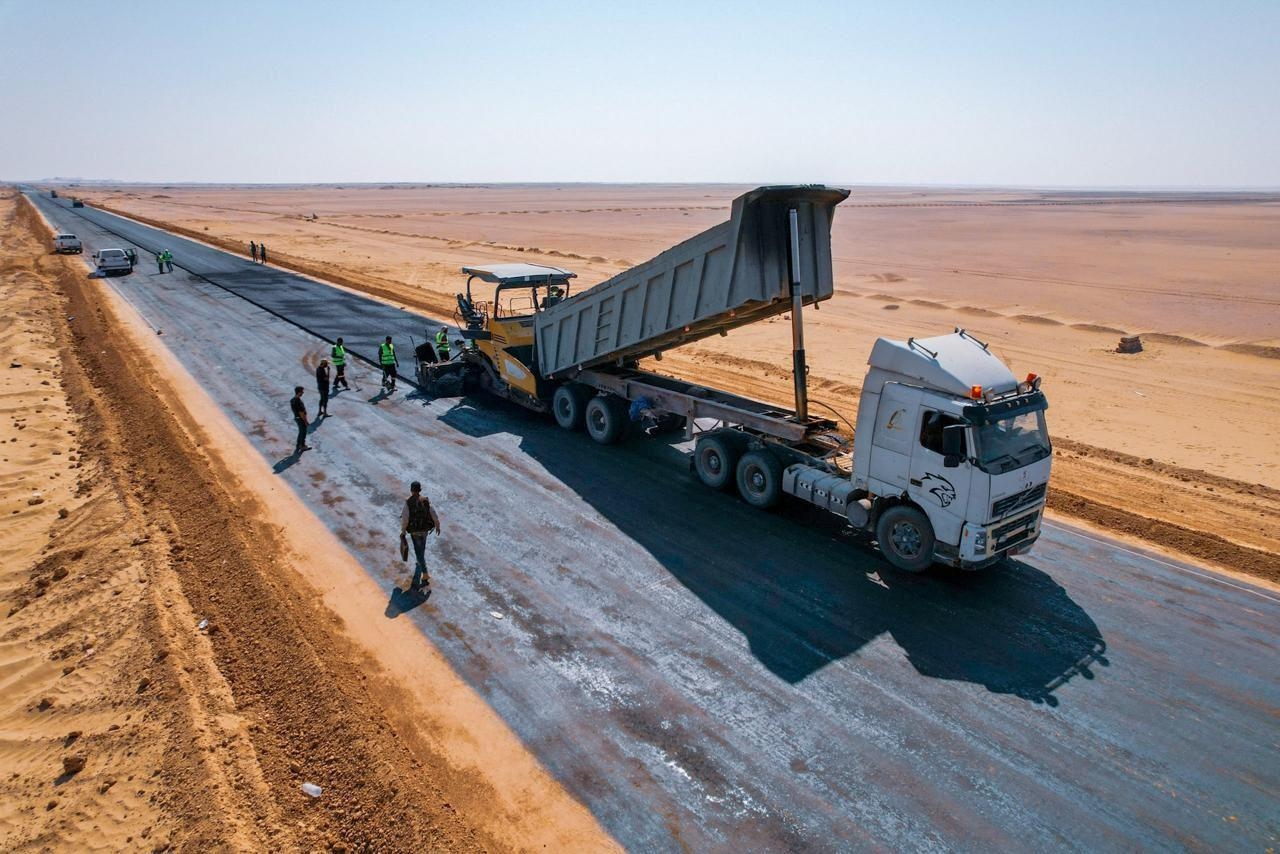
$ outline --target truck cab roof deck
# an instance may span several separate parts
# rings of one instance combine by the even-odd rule
[[[910,340],[905,342],[879,338],[873,347],[868,363],[871,367],[917,381],[930,388],[958,397],[968,397],[973,386],[977,385],[996,394],[1016,391],[1019,383],[1006,365],[979,342],[968,336],[958,332],[947,335]]]

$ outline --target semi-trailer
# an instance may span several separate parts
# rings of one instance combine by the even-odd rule
[[[734,200],[730,219],[579,294],[570,295],[574,272],[530,263],[464,266],[467,282],[456,313],[464,345],[452,360],[439,364],[425,346],[419,349],[419,378],[426,388],[475,387],[538,412],[549,412],[565,430],[583,429],[601,445],[620,442],[638,421],[650,432],[678,425],[694,443],[689,462],[698,479],[711,489],[734,490],[750,505],[768,510],[788,496],[824,509],[874,536],[887,561],[905,571],[920,571],[937,562],[972,570],[1027,551],[1039,536],[1051,463],[1051,445],[1045,422],[1046,399],[1034,373],[1019,381],[986,344],[962,329],[936,337],[875,341],[860,397],[852,444],[833,420],[809,413],[803,311],[834,295],[829,235],[834,209],[849,191],[821,186],[760,187]],[[638,363],[678,346],[781,314],[790,314],[794,407],[790,409],[642,369]],[[476,282],[494,285],[491,300],[475,294]]]

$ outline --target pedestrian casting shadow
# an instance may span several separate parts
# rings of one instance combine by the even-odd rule
[[[420,590],[406,589],[396,585],[393,589],[384,613],[385,617],[393,619],[416,608],[424,603],[430,598],[431,592],[430,588],[425,588]]]
[[[300,455],[296,454],[290,454],[274,463],[273,468],[273,472],[277,474],[281,474],[295,464],[300,460]]]
[[[972,573],[938,567],[917,576],[896,571],[881,558],[869,539],[814,508],[791,501],[775,512],[759,512],[731,494],[709,491],[688,470],[688,455],[662,438],[633,438],[618,447],[598,446],[583,434],[569,434],[542,418],[500,403],[462,400],[441,419],[470,436],[507,433],[521,436],[521,449],[652,556],[688,590],[744,635],[756,660],[788,683],[795,683],[888,633],[922,676],[981,684],[991,691],[1055,706],[1054,690],[1076,675],[1092,679],[1092,664],[1107,666],[1105,639],[1092,618],[1051,576],[1024,561],[1009,561],[983,572]]]

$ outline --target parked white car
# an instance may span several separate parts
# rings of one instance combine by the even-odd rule
[[[78,254],[82,253],[82,244],[79,238],[72,234],[64,233],[56,235],[54,242],[54,251],[57,253]]]
[[[108,248],[96,252],[93,257],[96,267],[100,272],[108,274],[115,272],[132,272],[133,264],[128,254],[124,249],[116,248]]]

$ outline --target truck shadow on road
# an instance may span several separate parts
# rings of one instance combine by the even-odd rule
[[[463,401],[441,420],[473,436],[505,431],[521,436],[521,449],[652,556],[688,590],[745,636],[756,659],[775,676],[793,684],[852,654],[887,632],[920,674],[937,679],[966,681],[1037,703],[1058,705],[1053,692],[1073,677],[1093,678],[1092,665],[1107,666],[1105,638],[1092,618],[1050,575],[1023,561],[1011,561],[985,572],[970,573],[938,567],[921,575],[902,574],[886,564],[866,539],[815,509],[793,504],[764,514],[729,493],[712,493],[689,472],[685,452],[662,441],[634,439],[618,447],[599,447],[584,435],[570,435],[537,417],[485,400],[478,411]]]

